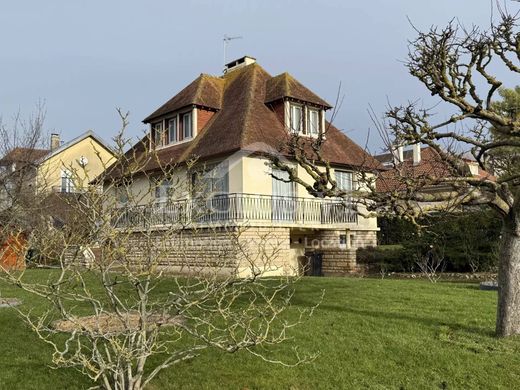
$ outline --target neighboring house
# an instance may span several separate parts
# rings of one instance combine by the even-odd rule
[[[405,179],[410,179],[417,184],[424,180],[425,185],[421,187],[421,191],[428,192],[426,191],[434,192],[446,189],[446,184],[440,183],[443,178],[453,176],[453,171],[449,165],[435,150],[430,147],[421,148],[417,143],[406,150],[402,147],[396,149],[395,153],[387,153],[374,156],[387,170],[382,173],[377,180],[376,187],[378,191],[382,192],[406,189]],[[467,169],[467,175],[485,180],[497,180],[493,175],[483,170],[475,160],[469,157],[463,157],[462,160]]]
[[[50,149],[15,148],[0,159],[0,165],[3,188],[0,188],[0,198],[9,199],[9,192],[17,186],[22,186],[31,191],[57,192],[62,193],[80,192],[88,187],[89,183],[115,161],[114,154],[106,143],[92,131],[88,131],[67,143],[61,144],[59,134],[51,134]]]
[[[286,173],[269,167],[267,154],[280,153],[291,132],[298,132],[302,138],[315,136],[327,129],[326,140],[322,150],[323,157],[330,162],[339,186],[345,190],[356,190],[359,171],[367,166],[381,166],[375,160],[343,133],[326,121],[326,112],[333,107],[287,73],[272,77],[252,58],[246,56],[228,64],[222,77],[202,74],[144,120],[150,127],[149,134],[128,155],[139,154],[139,148],[145,145],[155,149],[161,164],[177,166],[177,174],[187,183],[204,180],[203,187],[215,194],[212,199],[213,212],[196,220],[197,232],[190,247],[183,248],[183,255],[197,259],[205,247],[201,232],[206,224],[213,226],[249,226],[241,239],[254,241],[253,235],[269,231],[281,244],[276,267],[265,272],[291,274],[300,272],[304,254],[314,252],[315,273],[332,274],[344,274],[356,271],[356,249],[376,245],[377,218],[363,218],[340,200],[313,198],[303,187],[272,177],[287,178]],[[173,204],[182,205],[182,209],[187,215],[196,204],[193,191],[187,190],[181,199],[167,199],[169,183],[163,183],[164,188],[149,192],[148,197],[155,197],[155,204],[145,211],[150,218],[146,220],[138,217],[144,210],[140,208],[128,208],[124,218],[118,222],[120,228],[131,226],[136,230],[135,239],[139,240],[139,229],[157,228],[157,238],[169,237],[162,229],[172,223],[177,215],[169,214]],[[131,189],[133,196],[142,192],[143,204],[151,200],[146,198],[154,170],[159,164],[153,159],[144,169],[148,174],[133,178]],[[211,175],[204,175],[199,179],[187,170],[186,163],[195,157],[199,166],[214,167]],[[173,249],[160,263],[175,271],[182,271],[184,263]],[[308,177],[304,170],[289,159],[302,178]],[[218,242],[220,236],[216,235],[211,241]]]
[[[51,134],[50,149],[22,148],[15,148],[0,159],[0,233],[2,233],[2,224],[10,225],[16,220],[15,231],[24,233],[8,234],[10,229],[6,229],[7,237],[0,237],[0,266],[12,268],[24,266],[25,241],[24,236],[31,231],[39,217],[38,212],[45,207],[45,214],[50,217],[55,227],[63,226],[71,216],[71,210],[69,204],[64,197],[86,190],[90,182],[100,175],[105,169],[115,162],[115,156],[108,145],[92,131],[88,131],[63,145],[58,134]],[[9,211],[14,203],[27,212],[13,214]]]

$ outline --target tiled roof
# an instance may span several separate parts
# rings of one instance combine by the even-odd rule
[[[20,147],[16,147],[10,151],[4,156],[0,160],[0,165],[4,165],[14,163],[32,163],[37,161],[49,154],[51,150],[44,149],[28,148]]]
[[[299,82],[287,72],[286,72],[271,78],[267,81],[265,102],[268,103],[276,101],[286,97],[293,98],[302,101],[311,103],[328,108],[332,108],[332,106],[311,91]]]
[[[171,164],[184,162],[194,157],[203,160],[219,156],[224,156],[240,150],[253,153],[259,153],[283,149],[289,135],[280,117],[266,104],[267,88],[274,88],[279,81],[272,83],[273,78],[259,65],[255,63],[229,72],[220,78],[201,76],[151,115],[143,121],[146,122],[158,115],[164,115],[169,111],[180,107],[190,100],[191,104],[201,104],[204,99],[206,108],[211,105],[218,110],[192,141],[162,148],[157,151],[161,164]],[[332,164],[354,167],[382,168],[382,165],[338,129],[327,123],[327,137],[322,149],[323,157]],[[298,99],[311,99],[313,103],[328,107],[327,103],[297,82],[291,82],[291,85],[299,87],[290,89]],[[204,78],[211,81],[212,88],[200,88]],[[157,161],[151,161],[144,169],[151,170],[158,167]],[[193,90],[202,91],[206,90],[211,97],[195,94]],[[277,81],[286,78],[277,76]],[[214,90],[221,87],[221,93]],[[198,96],[198,103],[192,97]]]
[[[154,119],[158,118],[165,114],[188,106],[195,105],[215,109],[220,109],[222,106],[222,96],[224,80],[222,78],[211,76],[206,74],[202,74],[181,91],[146,118],[143,122],[148,123]]]
[[[451,167],[435,150],[430,147],[421,148],[421,160],[418,164],[414,165],[412,160],[413,156],[412,151],[404,151],[403,156],[405,160],[394,169],[389,169],[381,173],[378,178],[376,184],[377,191],[383,192],[406,189],[405,181],[408,179],[418,182],[422,180],[426,182],[434,181],[438,180],[441,184],[443,178],[448,177],[456,177],[457,175]],[[497,180],[494,176],[479,168],[477,177],[489,180]],[[391,162],[393,158],[392,153],[375,156],[378,161],[385,163]]]

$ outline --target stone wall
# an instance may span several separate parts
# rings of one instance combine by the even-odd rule
[[[357,273],[358,269],[356,261],[356,251],[349,249],[335,249],[331,248],[323,251],[323,256],[322,271],[324,276],[340,276]]]
[[[333,230],[323,230],[317,232],[314,237],[317,242],[320,242],[320,246],[312,249],[323,254],[322,271],[324,276],[334,275],[339,276],[362,272],[362,270],[357,265],[356,257],[357,249],[376,245],[376,231],[355,231]],[[341,237],[343,235],[345,240],[342,242]]]
[[[289,249],[289,228],[231,228],[212,228],[190,229],[172,232],[167,230],[158,230],[150,233],[134,232],[120,246],[125,249],[124,257],[134,264],[153,262],[160,268],[170,272],[188,274],[213,273],[225,275],[236,274],[245,277],[257,272],[263,275],[294,275],[297,268],[290,260]]]

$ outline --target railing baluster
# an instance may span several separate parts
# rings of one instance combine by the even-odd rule
[[[149,226],[160,225],[187,224],[191,222],[197,222],[201,223],[216,222],[249,221],[298,224],[319,224],[358,223],[358,216],[353,208],[351,199],[342,200],[261,195],[237,193],[216,195],[206,200],[198,198],[184,199],[176,201],[158,202],[154,204],[129,207],[114,214],[113,224],[118,227],[124,227],[135,226],[144,228]]]

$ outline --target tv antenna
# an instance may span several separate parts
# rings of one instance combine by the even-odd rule
[[[230,41],[244,38],[241,36],[229,36],[225,34],[223,38],[223,48],[224,66],[225,66],[227,62],[227,47]]]

